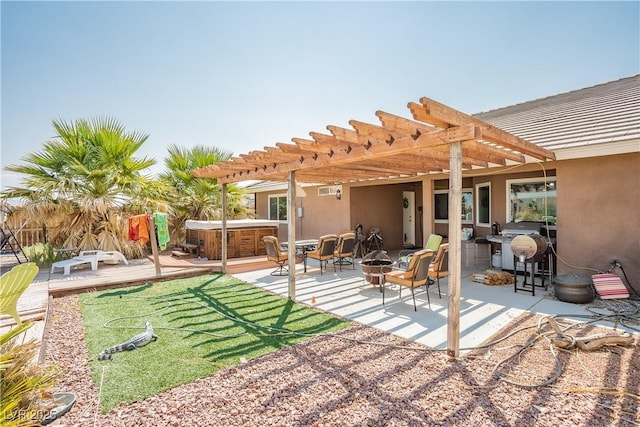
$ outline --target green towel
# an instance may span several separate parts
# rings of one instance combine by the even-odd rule
[[[156,227],[157,231],[158,240],[158,244],[161,250],[165,250],[170,239],[169,231],[168,226],[168,214],[164,213],[157,212],[153,214]]]

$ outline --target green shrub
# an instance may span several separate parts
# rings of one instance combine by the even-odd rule
[[[56,262],[55,255],[53,249],[49,243],[37,243],[33,245],[24,248],[25,253],[29,260],[35,263],[40,267],[46,267],[51,265],[55,260]]]
[[[34,322],[26,322],[21,325],[0,336],[0,425],[8,427],[39,426],[40,422],[52,408],[52,394],[47,390],[56,384],[59,373],[57,367],[53,366],[46,367],[33,363],[40,346],[34,339],[17,346],[15,338],[32,326]]]

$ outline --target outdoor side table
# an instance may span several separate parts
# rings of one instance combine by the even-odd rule
[[[307,273],[307,252],[310,251],[315,250],[318,243],[318,239],[308,239],[306,240],[299,240],[295,242],[296,253],[301,253],[303,258],[304,272]],[[288,248],[288,242],[281,242],[281,246],[284,248]]]
[[[78,248],[57,248],[52,250],[54,253],[60,256],[60,260],[64,260],[72,258],[74,253],[78,251]]]

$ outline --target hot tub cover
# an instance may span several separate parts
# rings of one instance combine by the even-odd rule
[[[243,220],[227,220],[227,228],[246,228],[269,227],[279,227],[280,221],[270,220],[241,219]],[[214,221],[192,220],[185,220],[185,229],[214,230],[222,229],[222,221],[218,220]]]

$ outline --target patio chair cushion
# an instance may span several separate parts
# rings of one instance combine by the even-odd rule
[[[413,254],[422,249],[406,249],[399,252],[398,265],[401,268],[407,268],[410,260]],[[434,234],[430,234],[424,248],[422,248],[435,252],[437,251],[441,242],[443,238],[441,235]]]
[[[591,276],[596,290],[601,299],[608,299],[627,298],[630,296],[629,292],[622,281],[620,277],[614,274],[607,273],[603,274],[596,274]]]

